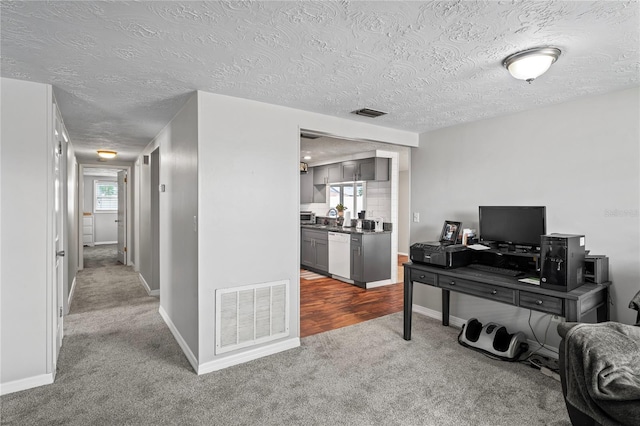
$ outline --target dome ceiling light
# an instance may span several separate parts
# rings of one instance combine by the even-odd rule
[[[504,59],[503,64],[514,78],[526,81],[530,83],[536,78],[545,73],[558,58],[561,53],[560,49],[552,47],[538,47],[518,52],[513,54]]]
[[[112,159],[116,157],[117,153],[116,151],[104,150],[98,150],[97,152],[99,157],[101,158],[108,159]]]

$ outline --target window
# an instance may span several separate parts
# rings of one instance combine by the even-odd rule
[[[112,212],[117,211],[118,205],[118,191],[117,182],[113,181],[100,181],[96,180],[94,183],[94,212]]]
[[[352,219],[357,217],[356,213],[365,209],[365,182],[350,182],[348,183],[330,185],[329,198],[330,207],[334,207],[339,204],[343,204],[351,214]]]

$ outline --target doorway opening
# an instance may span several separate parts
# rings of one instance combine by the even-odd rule
[[[400,311],[403,305],[402,263],[406,262],[408,250],[408,221],[409,201],[406,196],[409,192],[407,188],[411,148],[382,142],[341,137],[315,131],[301,129],[299,142],[301,170],[325,166],[331,169],[334,163],[350,164],[371,157],[389,157],[390,172],[388,181],[325,182],[324,194],[316,194],[322,190],[322,181],[317,186],[315,176],[307,177],[308,184],[313,181],[312,192],[301,186],[300,199],[300,210],[314,212],[316,218],[330,216],[330,212],[339,204],[353,210],[351,218],[363,209],[367,212],[367,218],[377,216],[392,224],[391,255],[389,259],[390,279],[379,287],[363,289],[331,277],[317,274],[317,270],[309,272],[301,267],[300,284],[300,336],[302,337],[342,327]],[[347,198],[350,193],[351,198],[358,198],[358,202]],[[301,246],[301,255],[306,252]],[[301,245],[306,241],[298,240]],[[318,245],[316,241],[316,255]]]
[[[130,240],[130,217],[129,210],[130,195],[128,177],[130,173],[130,168],[121,166],[102,166],[80,165],[78,180],[79,195],[78,200],[79,221],[78,244],[78,270],[82,270],[86,267],[95,267],[118,263],[124,265],[129,265],[131,261],[127,244]]]

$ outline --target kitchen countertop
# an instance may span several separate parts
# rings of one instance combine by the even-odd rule
[[[314,229],[322,231],[326,231],[342,233],[351,234],[381,234],[390,233],[393,231],[383,231],[377,232],[373,230],[367,230],[357,229],[354,227],[346,227],[346,228],[338,226],[327,225],[315,224],[300,224],[301,228]]]

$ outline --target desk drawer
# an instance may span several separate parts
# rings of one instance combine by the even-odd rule
[[[563,300],[560,298],[532,293],[524,291],[520,291],[520,307],[532,309],[538,311],[564,316],[563,307]]]
[[[411,269],[411,280],[412,282],[416,281],[422,283],[435,286],[437,283],[437,275],[433,273],[427,272]]]
[[[515,305],[515,291],[511,289],[505,288],[498,286],[456,278],[441,276],[439,283],[439,287],[447,290],[464,293],[481,297],[487,299]]]

